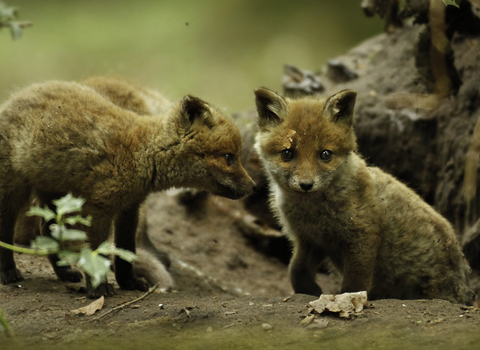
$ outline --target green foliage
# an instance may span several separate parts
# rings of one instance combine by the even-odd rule
[[[0,307],[0,332],[6,332],[4,333],[8,336],[11,336],[12,334],[11,330],[8,323],[3,315],[2,309]]]
[[[445,4],[446,6],[451,5],[457,7],[459,7],[460,3],[463,0],[442,0]]]
[[[86,200],[74,197],[70,192],[66,196],[52,202],[56,207],[55,212],[49,208],[31,207],[27,214],[30,216],[40,216],[47,222],[52,220],[56,221],[50,227],[52,237],[37,237],[31,244],[32,251],[36,254],[57,254],[60,260],[58,264],[62,266],[75,265],[80,268],[92,278],[92,287],[96,287],[106,280],[106,276],[111,267],[111,260],[104,256],[116,255],[125,260],[131,262],[138,257],[133,253],[122,249],[116,248],[114,244],[108,241],[101,244],[96,250],[92,250],[85,242],[88,237],[84,231],[69,227],[78,224],[87,226],[91,226],[91,216],[83,217],[78,214],[81,210]]]
[[[99,254],[98,250],[94,251],[93,251],[88,247],[82,249],[79,255],[79,259],[77,265],[81,267],[85,272],[91,276],[91,281],[93,288],[99,285],[106,280],[106,276],[109,270],[110,270],[111,262],[109,259]]]
[[[7,5],[3,2],[0,1],[0,28],[5,27],[9,27],[11,32],[12,38],[15,40],[21,37],[22,33],[22,29],[25,25],[25,23],[19,22],[14,20],[18,17],[18,12],[16,8]]]

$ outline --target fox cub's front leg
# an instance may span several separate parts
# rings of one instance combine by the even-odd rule
[[[115,242],[117,247],[127,250],[135,253],[136,249],[136,234],[139,218],[139,205],[132,206],[133,207],[118,214],[115,221]],[[138,278],[134,273],[132,264],[116,256],[115,259],[115,276],[117,282],[122,289],[148,291],[149,286],[146,280],[142,278]]]
[[[308,247],[306,243],[296,243],[294,249],[294,253],[289,265],[289,270],[291,282],[295,293],[299,293],[319,296],[323,293],[320,287],[316,282],[315,279],[317,267],[323,258],[323,254],[319,251],[313,251]]]
[[[381,240],[379,236],[375,235],[370,235],[364,234],[361,239],[350,242],[350,247],[346,249],[345,255],[349,258],[343,263],[343,279],[341,291],[342,293],[347,292],[368,291],[370,297],[372,286],[374,282],[374,274],[378,250]]]

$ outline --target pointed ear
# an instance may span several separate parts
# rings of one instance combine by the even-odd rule
[[[257,118],[258,125],[261,129],[270,126],[275,126],[281,123],[284,119],[287,113],[287,105],[285,99],[281,96],[274,92],[268,89],[264,88],[258,88],[254,90],[256,98],[256,103],[258,114],[258,120]]]
[[[332,96],[326,101],[323,112],[330,120],[336,123],[341,122],[347,123],[348,125],[352,126],[354,122],[353,115],[354,117],[354,109],[356,98],[356,92],[352,90],[343,90]]]
[[[181,113],[184,124],[187,128],[191,126],[194,122],[199,121],[212,127],[212,120],[209,119],[212,117],[211,109],[210,105],[204,101],[196,97],[190,95],[186,95],[181,102]]]

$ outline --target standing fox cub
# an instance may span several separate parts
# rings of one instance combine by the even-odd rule
[[[292,285],[296,293],[320,295],[322,291],[315,281],[315,272],[327,257],[343,277],[341,292],[367,291],[371,299],[390,298],[406,299],[439,298],[461,303],[472,303],[473,295],[467,284],[468,266],[450,224],[410,189],[388,174],[375,167],[368,167],[365,162],[356,152],[356,139],[353,129],[356,92],[346,89],[325,100],[309,97],[296,100],[285,98],[265,88],[255,90],[259,130],[255,146],[262,160],[270,183],[272,208],[276,213],[286,235],[292,241],[294,250],[289,270]]]
[[[80,84],[90,87],[105,98],[121,108],[129,110],[138,114],[156,116],[161,114],[171,107],[171,102],[158,92],[129,81],[121,77],[107,76],[94,76],[79,81]],[[138,259],[133,262],[133,269],[136,276],[145,278],[150,285],[160,284],[161,288],[168,290],[173,287],[174,281],[167,270],[172,262],[167,254],[155,247],[148,234],[147,229],[146,207],[145,202],[140,206],[136,237],[136,252]],[[21,210],[17,217],[14,239],[15,243],[27,245],[40,234],[41,217],[30,217],[25,215],[26,211],[33,205],[38,205],[38,200],[32,195],[32,200]]]
[[[252,192],[254,183],[240,164],[241,141],[239,132],[235,125],[209,104],[195,97],[187,96],[164,112],[161,117],[142,116],[116,106],[89,87],[78,83],[54,82],[34,85],[17,93],[0,108],[0,240],[12,244],[16,217],[33,192],[43,205],[51,205],[51,200],[70,192],[87,200],[82,213],[92,216],[92,226],[86,229],[93,250],[108,237],[110,225],[114,219],[116,246],[135,252],[135,237],[139,207],[149,193],[164,190],[171,187],[194,187],[233,199],[239,198]],[[136,277],[129,262],[115,258],[115,278],[122,289],[148,290],[148,282]],[[15,264],[12,251],[0,248],[0,277],[3,284],[14,282],[22,278]],[[56,274],[63,280],[78,281],[82,275],[72,268],[54,265]],[[87,275],[87,290],[90,297],[110,293],[107,282],[93,289]],[[48,234],[47,225],[43,225],[44,234]]]

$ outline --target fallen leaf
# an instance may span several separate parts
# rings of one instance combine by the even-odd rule
[[[305,326],[310,324],[313,320],[315,315],[311,314],[307,316],[300,322],[300,324]]]
[[[293,144],[293,139],[295,136],[296,135],[296,131],[294,130],[288,129],[290,130],[287,130],[286,138],[285,139],[282,146],[287,149],[291,148],[292,142]]]
[[[357,313],[362,311],[364,306],[367,302],[367,294],[366,290],[361,292],[351,293],[346,293],[335,295],[321,295],[319,299],[310,302],[310,305],[314,308],[316,312],[321,313],[326,310],[337,313],[338,312],[340,317],[348,318],[353,312]]]
[[[104,296],[101,296],[101,297],[90,304],[84,307],[69,311],[71,312],[78,315],[79,314],[85,314],[86,316],[90,316],[94,314],[97,310],[101,310],[103,308],[104,302]]]

